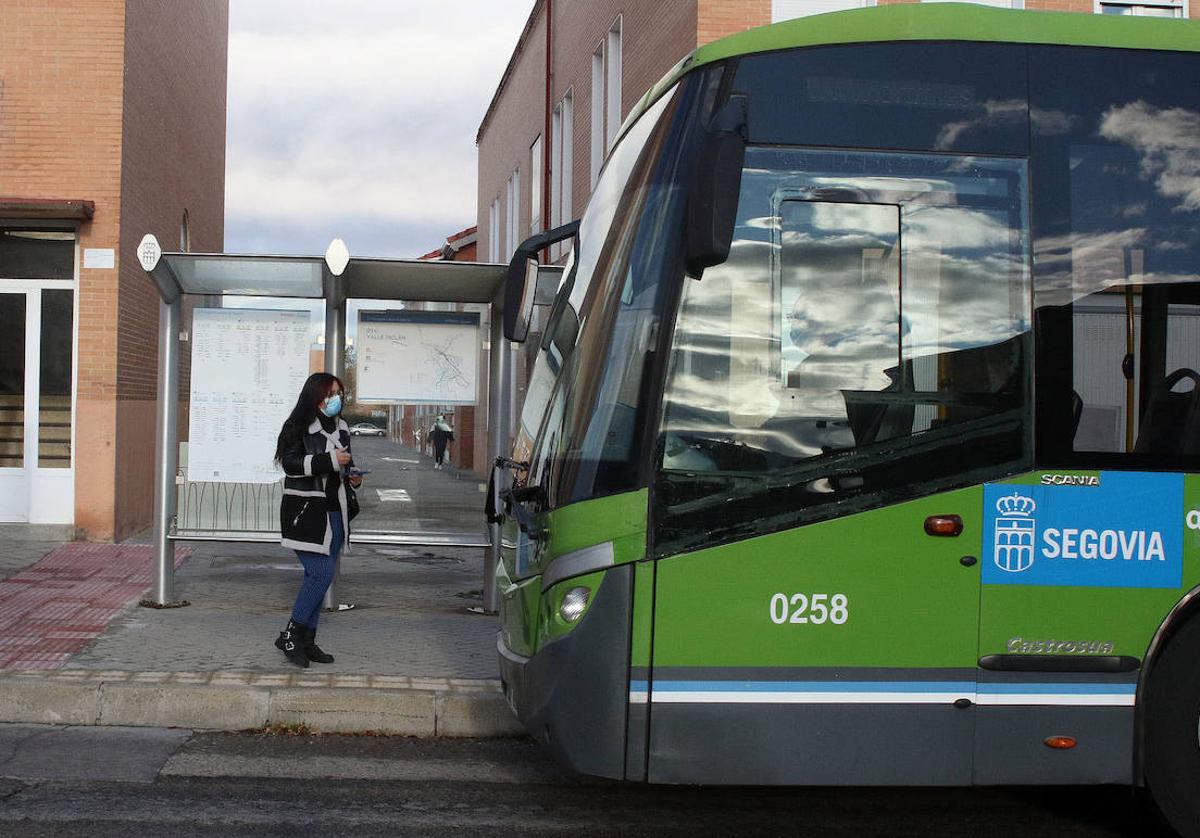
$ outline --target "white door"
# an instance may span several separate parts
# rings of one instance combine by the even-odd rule
[[[0,522],[72,524],[74,516],[73,422],[74,346],[74,290],[60,282],[0,283]]]

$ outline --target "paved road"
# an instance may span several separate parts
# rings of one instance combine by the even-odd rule
[[[167,834],[171,836],[254,835],[554,835],[623,836],[658,835],[941,836],[1053,836],[1057,838],[1146,835],[1147,821],[1126,790],[1110,788],[928,789],[822,789],[649,787],[581,780],[560,770],[527,740],[424,740],[378,737],[324,737],[254,734],[199,734],[178,730],[0,725],[0,834],[21,836]]]
[[[376,530],[403,530],[417,532],[462,531],[482,532],[484,528],[483,505],[486,480],[471,473],[450,467],[437,471],[433,470],[431,458],[383,437],[354,437],[352,446],[357,466],[370,470],[359,493],[361,514],[353,526],[359,531]]]

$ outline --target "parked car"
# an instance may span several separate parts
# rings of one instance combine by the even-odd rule
[[[350,432],[352,436],[385,436],[385,430],[367,422],[363,422],[350,426]]]

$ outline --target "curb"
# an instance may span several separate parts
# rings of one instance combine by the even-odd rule
[[[242,672],[188,673],[65,670],[52,672],[16,671],[0,674],[0,722],[75,725],[172,727],[232,731],[255,729],[277,724],[306,726],[314,732],[335,733],[374,732],[408,736],[493,738],[523,735],[523,730],[506,704],[497,681],[396,676],[281,674]]]

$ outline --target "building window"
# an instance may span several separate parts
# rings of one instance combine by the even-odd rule
[[[572,213],[573,122],[573,93],[568,91],[554,108],[552,117],[551,204],[551,228],[556,227],[571,221]],[[560,243],[551,247],[551,256],[556,259],[565,251]]]
[[[530,150],[530,174],[531,219],[529,230],[530,236],[543,231],[543,144],[542,137],[539,135],[532,144]]]
[[[1188,16],[1185,2],[1156,2],[1148,3],[1110,2],[1096,2],[1095,11],[1099,14],[1176,18],[1184,18]]]
[[[0,230],[0,279],[52,279],[73,280],[75,276],[75,236],[73,232],[36,229],[11,228]]]
[[[551,195],[550,218],[550,228],[553,229],[561,224],[561,199],[562,185],[561,164],[563,143],[562,139],[563,125],[562,102],[554,106],[551,122],[551,160],[550,185]]]
[[[489,208],[488,249],[488,257],[489,261],[494,263],[500,261],[500,233],[499,210],[499,198],[494,198],[491,202]]]
[[[772,22],[775,23],[787,20],[831,12],[877,5],[875,0],[772,0]]]
[[[597,46],[592,57],[591,146],[590,186],[594,187],[607,152],[611,148],[621,124],[622,109],[621,98],[622,58],[622,19],[619,15],[603,40]]]
[[[606,122],[605,147],[606,151],[611,148],[620,127],[622,110],[621,101],[622,51],[622,19],[619,15],[607,34],[607,49],[605,74]]]
[[[602,42],[593,54],[592,59],[591,116],[590,187],[594,188],[598,178],[605,154],[604,139],[605,135],[604,120],[605,112],[604,89],[604,46]]]
[[[505,228],[506,244],[504,252],[504,257],[507,262],[515,252],[520,234],[519,216],[520,208],[520,177],[519,168],[513,171],[506,183],[506,224]]]
[[[190,252],[190,222],[188,210],[185,208],[182,213],[180,229],[180,252]]]

